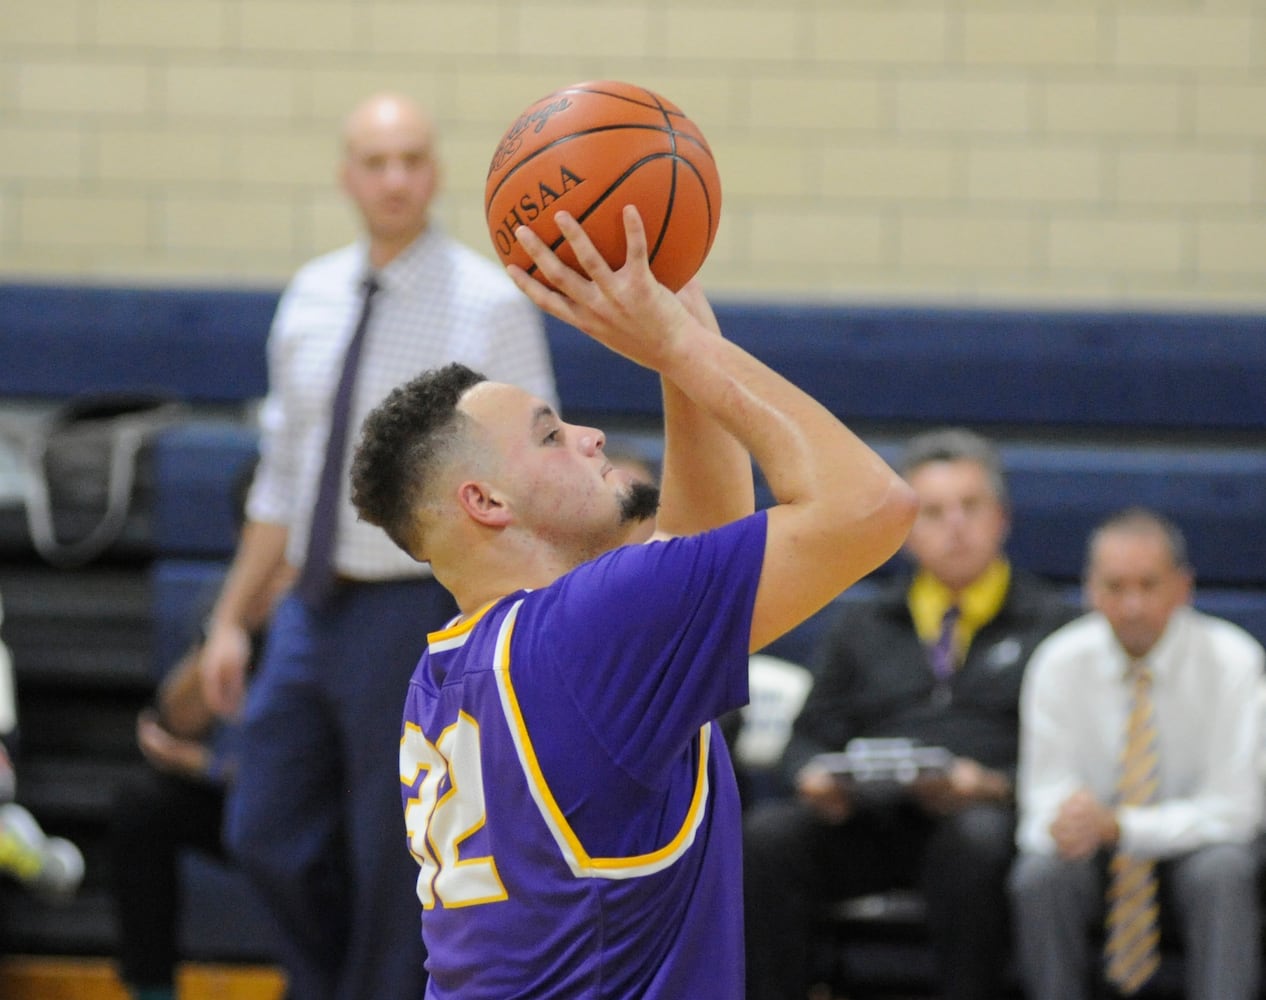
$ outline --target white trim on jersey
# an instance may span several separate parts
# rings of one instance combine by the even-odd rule
[[[676,862],[693,843],[704,814],[709,790],[707,774],[711,729],[711,723],[704,724],[699,731],[698,770],[694,793],[682,826],[669,843],[650,853],[627,857],[592,857],[586,850],[559,807],[539,766],[525,721],[520,710],[510,674],[510,649],[514,625],[522,600],[518,600],[508,612],[500,627],[496,645],[494,670],[504,714],[531,794],[562,856],[575,876],[620,879],[641,877],[666,869]]]

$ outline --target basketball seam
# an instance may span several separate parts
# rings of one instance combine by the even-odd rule
[[[648,253],[648,262],[653,264],[656,259],[665,239],[672,216],[677,192],[678,162],[680,158],[677,153],[676,130],[669,128],[669,140],[672,156],[672,169],[667,202],[654,246]],[[651,94],[653,99],[661,114],[664,114],[667,122],[666,110],[657,95]]]

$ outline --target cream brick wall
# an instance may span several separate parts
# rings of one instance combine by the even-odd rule
[[[352,237],[356,221],[334,186],[338,120],[355,101],[376,88],[401,88],[432,107],[441,125],[446,190],[439,210],[447,226],[491,257],[480,205],[488,158],[503,129],[524,105],[560,85],[587,78],[627,78],[659,90],[682,106],[709,135],[726,190],[720,234],[703,276],[718,296],[1266,307],[1266,3],[1257,0],[750,0],[10,0],[0,16],[0,278],[280,283],[304,260]]]

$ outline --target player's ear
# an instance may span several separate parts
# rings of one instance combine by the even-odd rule
[[[468,480],[461,483],[457,490],[458,503],[466,514],[477,523],[490,527],[503,527],[509,523],[511,516],[509,508],[496,490],[488,483],[476,480]]]

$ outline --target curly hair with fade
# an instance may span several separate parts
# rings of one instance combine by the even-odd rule
[[[440,368],[429,370],[394,389],[365,419],[351,465],[351,501],[361,519],[382,528],[401,549],[420,560],[416,513],[426,503],[429,475],[461,431],[464,418],[456,407],[464,391],[487,379],[484,375],[456,362]]]

